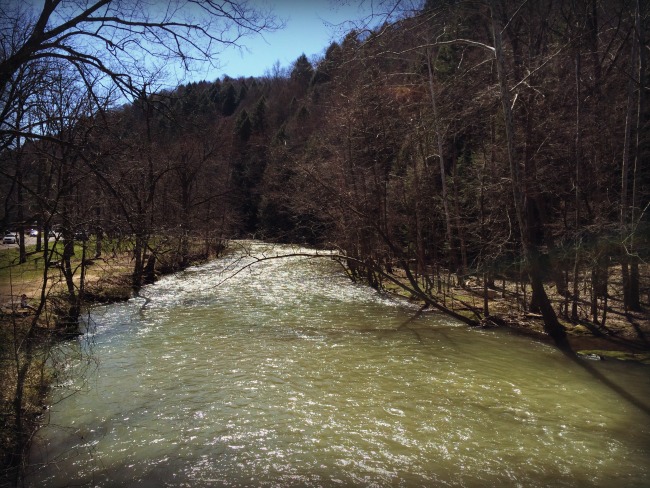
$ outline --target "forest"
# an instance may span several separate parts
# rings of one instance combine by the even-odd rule
[[[133,256],[133,287],[151,279],[156,266],[184,267],[199,254],[220,248],[227,239],[248,237],[336,248],[350,258],[350,274],[379,287],[384,273],[398,266],[425,297],[443,279],[463,283],[472,277],[491,286],[500,278],[529,280],[532,292],[528,306],[542,314],[549,332],[562,335],[556,316],[597,321],[606,313],[608,273],[615,264],[623,275],[625,309],[639,309],[642,290],[638,269],[648,248],[647,204],[649,200],[647,74],[647,7],[642,1],[586,1],[549,2],[428,2],[419,10],[365,32],[350,31],[340,43],[332,42],[321,59],[298,58],[291,66],[261,78],[233,79],[227,76],[155,92],[145,82],[131,101],[118,107],[66,64],[37,62],[23,67],[4,89],[14,104],[5,104],[2,153],[3,227],[23,233],[31,227],[59,230],[64,252],[52,258],[63,267],[72,303],[80,296],[70,263],[75,238],[90,237],[99,256],[106,238],[128,247]],[[543,284],[552,284],[564,299],[553,310]]]
[[[65,276],[68,319],[75,321],[84,302],[85,259],[74,265],[75,243],[81,243],[89,261],[118,250],[130,253],[132,286],[135,291],[159,274],[219,254],[230,239],[250,238],[339,250],[350,277],[380,289],[397,281],[421,301],[472,324],[491,316],[487,300],[468,314],[457,314],[440,297],[449,286],[497,289],[513,282],[519,308],[541,315],[545,330],[561,347],[566,341],[564,322],[606,323],[613,275],[621,276],[623,310],[638,311],[649,286],[640,270],[649,257],[650,152],[648,91],[649,5],[641,0],[472,1],[428,0],[414,9],[399,1],[390,3],[399,16],[370,29],[352,30],[313,59],[301,56],[290,66],[256,78],[221,77],[159,90],[153,78],[136,83],[137,75],[111,69],[96,53],[76,51],[67,45],[63,29],[35,40],[15,25],[2,27],[0,146],[1,228],[19,234],[21,263],[29,256],[23,240],[31,228],[39,229],[36,252]],[[254,17],[250,29],[273,27],[266,18]],[[106,51],[125,49],[126,44],[103,39]],[[134,27],[128,36],[149,35],[156,26],[144,25],[141,33]]]

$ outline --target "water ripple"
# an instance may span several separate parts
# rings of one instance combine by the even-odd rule
[[[218,486],[241,487],[418,486],[647,487],[650,431],[645,417],[550,347],[495,331],[474,331],[430,313],[411,321],[415,308],[350,283],[333,261],[290,258],[261,262],[232,277],[234,270],[251,259],[240,254],[168,277],[142,291],[144,297],[94,310],[87,348],[99,364],[71,384],[83,391],[52,405],[50,426],[41,432],[34,455],[45,466],[33,475],[30,486],[64,486],[87,483],[100,487],[125,486]],[[602,364],[602,372],[641,396],[650,392],[647,370]],[[292,248],[279,248],[277,252],[290,253]],[[275,252],[265,245],[266,256]]]

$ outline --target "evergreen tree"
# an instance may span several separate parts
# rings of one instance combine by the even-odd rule
[[[220,99],[221,95],[221,85],[219,81],[220,80],[216,80],[209,89],[208,94],[208,95],[210,99],[215,105],[219,106]]]
[[[240,140],[244,142],[248,141],[252,133],[252,124],[249,116],[247,110],[242,110],[239,114],[235,123],[235,134]]]
[[[246,98],[248,92],[248,88],[246,84],[242,83],[239,90],[237,98],[237,102],[238,104]]]
[[[301,86],[306,87],[312,79],[313,73],[313,67],[307,58],[305,54],[298,57],[293,66],[293,68],[290,76],[292,80],[298,82]]]
[[[297,98],[294,95],[291,100],[289,104],[289,110],[291,114],[295,113],[299,106]]]
[[[286,145],[288,137],[286,131],[286,126],[282,125],[278,130],[274,137],[273,136],[272,145]]]
[[[228,116],[232,115],[235,111],[238,105],[237,92],[233,84],[229,83],[227,87],[223,96],[222,107],[222,113],[224,116]]]
[[[309,115],[309,111],[303,104],[297,114],[297,118],[300,119],[305,119]]]
[[[358,32],[352,29],[345,37],[342,43],[341,47],[341,51],[353,51],[357,49],[360,45]]]
[[[333,71],[340,61],[341,53],[341,48],[338,43],[333,42],[328,48],[324,57],[315,69],[310,83],[312,86],[330,81]]]
[[[263,95],[259,100],[254,108],[251,119],[253,131],[260,132],[265,129],[267,125],[266,116],[266,99]]]

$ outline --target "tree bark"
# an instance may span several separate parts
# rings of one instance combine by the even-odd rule
[[[578,322],[579,278],[580,246],[580,240],[578,234],[578,230],[580,227],[580,198],[582,145],[581,136],[582,112],[581,85],[581,56],[579,50],[575,55],[575,75],[576,97],[576,122],[575,145],[575,180],[574,184],[575,190],[575,220],[574,253],[573,284],[571,318],[574,322]]]

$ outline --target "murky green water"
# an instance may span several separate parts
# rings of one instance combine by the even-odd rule
[[[221,280],[248,258],[215,262],[160,281],[142,292],[148,298],[97,308],[92,314],[92,325],[81,350],[97,359],[97,365],[73,358],[80,352],[71,347],[61,350],[71,358],[71,367],[84,370],[57,392],[51,410],[50,425],[39,433],[31,461],[44,464],[33,472],[28,486],[164,486],[381,487],[385,486],[650,487],[650,417],[575,362],[570,361],[552,347],[496,330],[473,330],[430,313],[414,318],[416,309],[350,283],[333,261],[298,258],[264,261],[218,285]],[[637,399],[649,403],[650,368],[601,361],[588,364]]]

